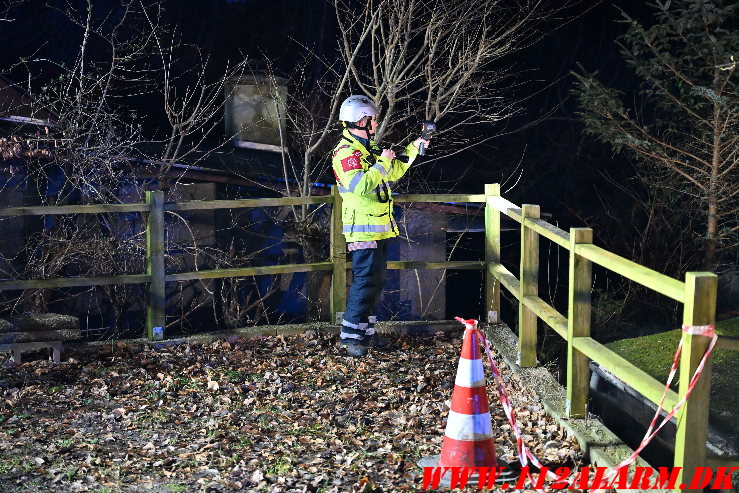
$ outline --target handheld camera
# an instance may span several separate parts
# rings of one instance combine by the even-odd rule
[[[429,139],[433,133],[437,130],[435,122],[426,120],[427,121],[423,121],[422,126],[421,137],[425,139]],[[419,154],[424,157],[425,154],[425,147],[422,142],[419,147]]]

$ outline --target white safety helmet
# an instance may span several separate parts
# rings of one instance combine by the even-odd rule
[[[345,122],[355,123],[367,116],[377,116],[377,108],[374,102],[369,97],[362,95],[353,95],[345,99],[341,105],[339,113],[339,120]]]

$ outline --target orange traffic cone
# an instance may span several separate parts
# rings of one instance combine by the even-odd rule
[[[496,467],[497,463],[491,424],[480,345],[475,333],[477,322],[469,319],[466,325],[461,353],[449,412],[441,454],[438,465],[442,467],[460,466],[465,467]]]
[[[484,371],[480,345],[476,334],[477,320],[464,320],[466,328],[464,335],[461,354],[458,366],[453,394],[442,446],[441,455],[430,456],[422,459],[417,463],[424,468],[425,478],[428,473],[427,468],[484,468],[507,467],[496,455],[485,383]],[[436,485],[450,487],[450,469],[444,469],[436,473]],[[477,481],[477,474],[475,473],[467,477],[472,484]],[[494,480],[501,483],[508,476],[504,474]]]

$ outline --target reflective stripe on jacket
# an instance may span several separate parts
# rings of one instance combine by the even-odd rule
[[[333,151],[332,165],[342,200],[342,210],[343,232],[348,242],[378,240],[398,236],[398,230],[392,214],[393,203],[389,183],[396,181],[402,177],[418,154],[418,149],[411,143],[405,148],[405,155],[409,158],[407,163],[397,159],[391,160],[379,155],[380,151],[372,140],[369,145],[376,150],[373,154],[366,148],[345,128],[342,138]]]

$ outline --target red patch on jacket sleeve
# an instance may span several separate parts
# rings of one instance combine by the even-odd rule
[[[353,154],[341,160],[342,167],[344,172],[347,172],[351,170],[358,169],[362,169],[361,158]]]

